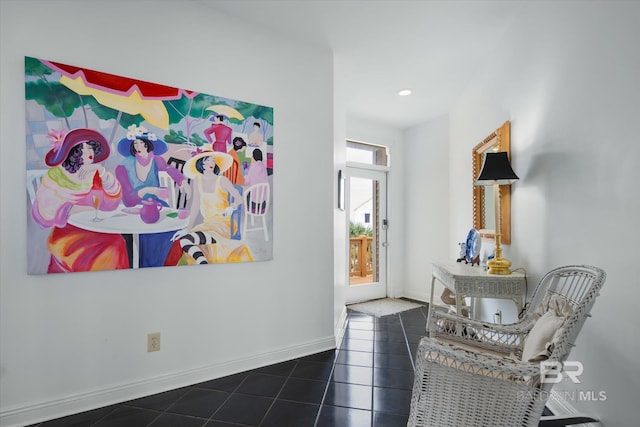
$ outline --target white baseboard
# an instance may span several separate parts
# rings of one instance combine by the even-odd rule
[[[291,347],[287,347],[270,352],[225,362],[167,374],[130,383],[125,383],[84,393],[75,394],[52,400],[29,403],[0,410],[0,427],[18,427],[37,423],[86,411],[178,388],[277,363],[336,348],[336,339],[333,335],[322,339],[307,342]]]
[[[429,302],[429,295],[428,293],[420,292],[410,292],[412,291],[406,292],[406,290],[403,294],[403,297],[427,303]]]
[[[334,326],[334,332],[336,343],[336,348],[341,343],[344,336],[347,317],[347,310],[346,306],[343,306],[340,316],[337,322]]]

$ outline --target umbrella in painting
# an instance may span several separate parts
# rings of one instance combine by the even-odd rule
[[[80,95],[92,95],[100,104],[125,113],[133,115],[139,114],[151,125],[167,130],[169,126],[169,116],[165,106],[162,101],[179,99],[184,95],[192,99],[197,93],[159,84],[133,79],[60,63],[42,60],[42,63],[61,74],[60,83]]]
[[[229,118],[229,119],[233,119],[244,120],[244,116],[238,111],[234,108],[227,105],[222,104],[218,104],[206,108],[207,111],[211,111],[218,115],[223,115]]]

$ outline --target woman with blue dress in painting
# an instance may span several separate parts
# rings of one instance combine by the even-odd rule
[[[125,158],[116,168],[116,176],[122,186],[122,200],[125,206],[132,207],[141,204],[143,199],[155,199],[164,206],[168,206],[166,201],[168,189],[160,187],[159,172],[164,170],[179,187],[180,191],[186,194],[190,194],[190,187],[187,180],[179,170],[169,165],[161,155],[167,152],[168,148],[166,143],[141,126],[132,125],[128,129],[127,136],[118,142],[118,150]],[[178,245],[174,245],[171,239],[173,232],[139,234],[139,257],[140,267],[150,267],[168,265],[175,265],[181,255],[181,249]]]

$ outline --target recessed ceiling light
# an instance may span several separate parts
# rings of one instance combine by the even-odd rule
[[[411,95],[412,92],[411,89],[402,89],[397,92],[397,94],[400,96],[406,96]]]

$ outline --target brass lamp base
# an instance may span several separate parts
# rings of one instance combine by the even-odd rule
[[[509,260],[502,258],[501,237],[500,233],[496,233],[495,238],[496,245],[495,252],[495,257],[487,262],[488,268],[489,266],[488,274],[503,275],[509,275],[512,273],[509,267],[513,264]]]
[[[510,261],[501,257],[496,257],[486,262],[489,267],[488,274],[503,275],[509,275],[512,273],[509,267],[513,264]]]

